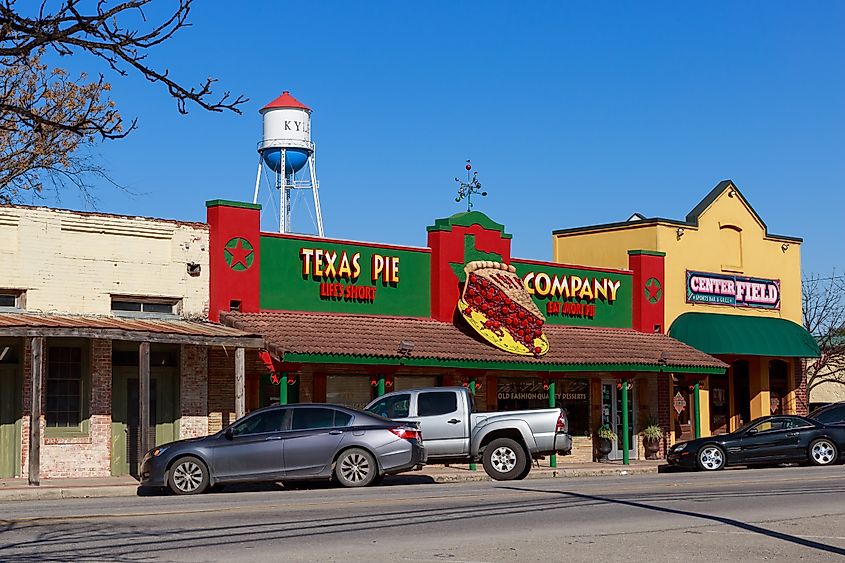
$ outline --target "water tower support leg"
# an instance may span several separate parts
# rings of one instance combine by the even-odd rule
[[[310,178],[314,202],[315,214],[317,224],[318,236],[320,237],[324,237],[323,223],[318,190],[319,186],[316,177],[314,158],[312,153],[308,158]]]
[[[280,168],[277,174],[277,186],[280,192],[280,206],[279,210],[280,216],[280,233],[285,233],[288,226],[288,193],[286,183],[286,152],[283,148],[280,152]]]
[[[255,187],[254,193],[253,204],[257,204],[257,200],[259,193],[259,189],[261,176],[262,166],[262,156],[259,152],[259,158],[256,178]]]

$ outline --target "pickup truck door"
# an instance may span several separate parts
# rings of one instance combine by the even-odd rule
[[[422,433],[423,443],[430,457],[442,457],[459,456],[468,454],[470,414],[464,398],[455,390],[442,391],[427,391],[416,394],[416,400],[411,415],[408,419],[419,423]]]

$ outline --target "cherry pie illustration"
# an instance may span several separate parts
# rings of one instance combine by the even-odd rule
[[[545,319],[526,291],[513,266],[498,262],[483,260],[470,262],[465,266],[466,280],[458,307],[465,320],[485,339],[499,348],[512,353],[538,357],[546,354],[549,348],[548,340],[543,331]]]

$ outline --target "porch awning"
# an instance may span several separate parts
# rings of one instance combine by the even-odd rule
[[[282,361],[296,363],[382,365],[546,372],[641,372],[724,373],[727,364],[664,334],[642,333],[627,329],[590,328],[548,325],[544,328],[550,343],[550,351],[541,358],[514,355],[494,347],[462,325],[420,318],[277,311],[254,313],[223,312],[220,320],[227,325],[263,336],[268,350]]]
[[[777,318],[705,313],[684,313],[673,322],[668,335],[709,354],[720,355],[743,355],[779,357],[814,358],[820,355],[819,347],[811,334],[800,325],[789,320]]]
[[[262,348],[264,344],[263,339],[256,334],[235,329],[217,323],[179,319],[129,318],[102,316],[39,314],[27,313],[0,313],[0,336],[23,337],[70,337],[97,338],[128,341],[203,345],[207,346],[216,345],[249,348]]]

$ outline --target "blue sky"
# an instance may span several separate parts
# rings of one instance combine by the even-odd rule
[[[205,220],[204,200],[220,198],[251,201],[262,126],[257,110],[286,89],[314,110],[312,126],[327,236],[424,246],[426,224],[463,209],[453,198],[466,158],[471,158],[489,195],[476,206],[513,232],[514,256],[549,260],[552,229],[621,220],[634,212],[680,219],[721,179],[732,178],[774,233],[804,237],[804,273],[845,269],[842,247],[845,170],[845,4],[838,2],[580,3],[358,2],[229,2],[204,0],[195,4],[190,27],[149,57],[184,83],[200,82],[207,74],[221,78],[218,87],[249,96],[243,115],[207,113],[197,109],[182,117],[163,89],[136,77],[122,78],[106,73],[125,118],[139,117],[139,129],[126,139],[97,147],[113,178],[136,193],[131,197],[104,184],[96,186],[100,211]],[[92,59],[74,59],[73,69],[100,70]],[[62,206],[82,206],[70,193],[62,198]]]

